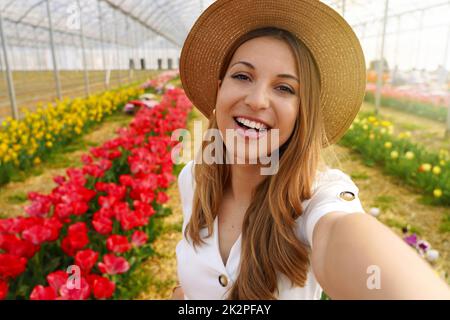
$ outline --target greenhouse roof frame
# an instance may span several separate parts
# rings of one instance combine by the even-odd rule
[[[116,0],[80,0],[82,8],[81,13],[85,31],[85,39],[95,42],[115,43],[115,37],[106,35],[103,40],[99,33],[99,3],[102,9],[102,17],[103,23],[107,28],[114,26],[118,28],[118,44],[122,46],[138,46],[137,42],[131,43],[126,30],[127,26],[147,31],[138,33],[139,42],[157,38],[165,39],[171,46],[181,47],[187,32],[187,23],[191,24],[200,13],[204,3],[209,1],[163,0],[142,1]],[[30,39],[28,35],[31,28],[44,36],[33,39],[33,46],[39,45],[35,43],[48,44],[48,31],[49,27],[47,19],[41,19],[45,15],[45,0],[18,0],[1,0],[0,5],[0,10],[6,25],[5,29],[9,31],[6,35],[11,46],[26,46]],[[79,36],[79,29],[73,30],[67,27],[67,21],[73,13],[67,12],[68,1],[49,0],[54,21],[55,43],[70,45],[75,45],[71,38]],[[167,6],[169,2],[175,8],[169,13]],[[118,15],[118,21],[114,21],[114,13]],[[19,28],[25,31],[11,31]],[[73,4],[77,4],[75,0],[72,0]],[[177,18],[172,17],[174,13]]]
[[[80,0],[86,43],[88,47],[93,46],[100,42],[128,47],[135,47],[146,41],[155,41],[161,39],[171,46],[181,48],[188,31],[201,12],[214,1],[210,0],[94,0]],[[79,29],[74,30],[67,27],[68,20],[73,13],[67,11],[69,1],[76,5],[76,0],[0,0],[0,9],[8,32],[6,36],[10,45],[15,46],[28,46],[31,39],[34,46],[47,45],[49,41],[48,36],[48,23],[44,13],[45,2],[50,1],[54,23],[55,43],[71,46],[79,46]],[[383,20],[383,1],[343,0],[322,0],[327,4],[343,14],[353,27],[358,27]],[[450,1],[440,0],[430,0],[425,4],[419,0],[389,0],[389,18],[402,15],[412,14],[441,6],[449,5]],[[99,27],[100,20],[106,30],[117,27],[117,40],[112,32],[105,32],[104,36],[100,36]],[[133,28],[139,32],[135,32],[131,40],[128,35],[127,28]],[[103,12],[99,20],[99,6]],[[30,37],[30,30],[33,30],[33,37]],[[113,19],[118,13],[117,22]]]

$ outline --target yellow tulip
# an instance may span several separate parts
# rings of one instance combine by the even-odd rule
[[[406,159],[410,160],[414,158],[414,153],[410,151],[407,151],[405,155]]]
[[[423,164],[419,167],[420,171],[427,172],[429,172],[431,170],[432,166],[432,165],[428,163],[425,163]]]
[[[441,172],[441,168],[438,166],[434,166],[432,172],[437,175],[439,175]]]
[[[392,148],[392,142],[388,141],[386,142],[385,142],[384,146],[387,150],[388,149]]]
[[[434,189],[433,193],[434,197],[439,198],[443,195],[441,194],[443,194],[441,189]]]
[[[33,161],[33,162],[35,165],[39,165],[41,163],[41,159],[38,157],[36,157]]]
[[[390,154],[391,158],[393,159],[397,159],[399,155],[400,154],[396,151],[392,151]]]

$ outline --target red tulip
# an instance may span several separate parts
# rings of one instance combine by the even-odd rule
[[[99,253],[89,249],[81,251],[78,251],[75,256],[75,264],[79,266],[82,270],[86,274],[90,272],[90,271],[97,261],[99,254]]]
[[[64,271],[60,270],[54,272],[47,275],[46,279],[49,284],[54,290],[57,294],[59,294],[60,288],[67,283],[68,278],[68,274]]]
[[[90,287],[88,283],[84,277],[81,277],[79,283],[80,287],[72,287],[73,283],[68,284],[70,283],[69,282],[65,283],[60,289],[61,299],[66,300],[86,300],[89,298],[91,291]]]
[[[106,243],[107,249],[116,253],[123,253],[127,251],[131,248],[131,244],[128,241],[127,237],[119,235],[112,235],[107,239]]]
[[[49,228],[42,225],[35,225],[23,231],[22,236],[25,240],[27,240],[36,245],[39,245],[44,242],[48,240],[49,240],[52,235],[52,230]]]
[[[41,247],[34,245],[30,242],[19,238],[15,235],[11,234],[0,234],[0,249],[4,250],[8,253],[13,255],[22,257],[29,258],[33,257],[34,255]]]
[[[48,219],[45,219],[43,226],[44,226],[50,229],[51,233],[49,238],[48,241],[56,241],[59,237],[60,231],[63,226],[63,225],[59,219],[56,217],[54,216]]]
[[[124,186],[127,186],[128,187],[132,185],[132,177],[129,175],[121,175],[119,178],[120,184]]]
[[[68,235],[63,240],[61,246],[63,250],[66,254],[70,256],[74,256],[76,252],[81,249],[89,243],[87,232],[88,232],[85,222],[79,222],[72,225],[68,228]]]
[[[52,205],[52,202],[50,197],[33,192],[28,193],[28,198],[31,202],[31,205],[25,207],[25,212],[31,216],[36,216],[40,217],[44,216],[48,214]]]
[[[61,185],[65,183],[66,182],[66,178],[63,176],[57,176],[53,178],[53,180],[56,184]]]
[[[84,186],[86,183],[86,179],[81,169],[78,169],[70,168],[66,170],[67,176],[70,178],[70,182],[78,186]]]
[[[100,299],[105,299],[110,298],[113,294],[115,290],[115,283],[104,277],[98,276],[93,279],[92,283],[92,287],[93,293],[95,298]]]
[[[112,167],[112,163],[111,161],[106,159],[102,159],[99,163],[98,165],[99,169],[103,171],[104,172],[108,170]]]
[[[102,208],[107,209],[112,208],[118,201],[118,199],[114,197],[106,196],[100,196],[98,200],[98,203]]]
[[[93,160],[91,157],[85,154],[86,155],[82,155],[81,159],[83,163],[83,164],[88,165],[88,164],[92,164]]]
[[[139,201],[134,201],[134,207],[136,212],[146,217],[150,217],[154,215],[156,212],[152,206],[146,203]]]
[[[126,231],[134,229],[134,228],[144,226],[148,224],[148,217],[143,216],[143,214],[139,212],[135,212],[132,211],[128,212],[123,212],[119,214],[118,219],[120,221],[122,229]]]
[[[126,259],[122,257],[118,257],[113,254],[106,254],[103,258],[103,262],[99,262],[98,265],[99,268],[102,273],[106,273],[110,275],[112,275],[124,273],[128,271],[130,267],[129,263]]]
[[[54,211],[54,215],[60,219],[63,220],[65,220],[70,217],[71,214],[73,214],[73,209],[71,205],[70,204],[62,203],[58,203],[55,207]]]
[[[0,300],[5,300],[8,293],[8,283],[5,281],[0,279]]]
[[[111,233],[113,228],[113,221],[105,216],[98,212],[96,212],[93,217],[92,224],[93,228],[99,233],[103,235],[106,235]]]
[[[169,199],[170,198],[166,195],[167,194],[163,192],[159,192],[156,199],[157,203],[162,204],[166,203]]]
[[[136,247],[138,247],[143,245],[147,242],[148,238],[148,236],[145,232],[141,231],[137,230],[139,231],[135,231],[132,236],[132,244]]]
[[[57,296],[55,290],[51,287],[45,287],[41,285],[37,285],[33,290],[30,295],[30,300],[55,300]]]
[[[26,258],[13,255],[9,254],[0,254],[0,276],[4,278],[14,278],[21,274],[25,271],[27,260]]]

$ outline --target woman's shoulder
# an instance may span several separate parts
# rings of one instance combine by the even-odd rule
[[[348,174],[341,169],[326,167],[325,169],[317,172],[312,188],[311,197],[302,201],[303,213],[297,220],[297,228],[301,240],[302,240],[312,248],[312,236],[315,225],[321,217],[331,212],[337,211],[346,213],[365,212],[359,197],[359,189]]]
[[[356,186],[349,174],[345,173],[343,170],[326,166],[317,171],[313,184],[312,189],[312,194],[319,189],[329,186],[339,184],[345,185],[349,185],[353,187],[357,187]]]

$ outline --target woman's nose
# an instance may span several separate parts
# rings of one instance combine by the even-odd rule
[[[268,108],[269,104],[268,94],[264,85],[254,85],[249,91],[245,99],[245,103],[248,104],[251,108],[255,110]]]

